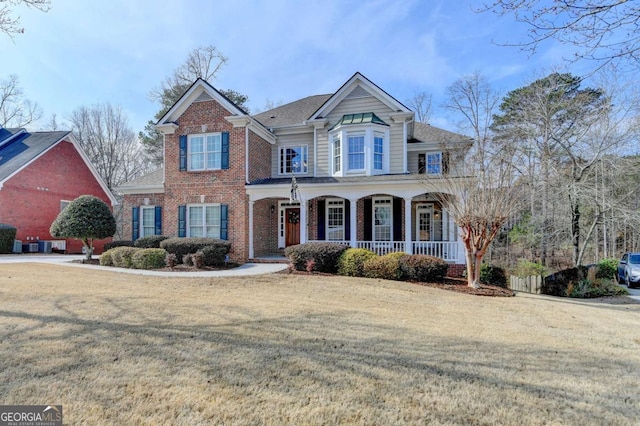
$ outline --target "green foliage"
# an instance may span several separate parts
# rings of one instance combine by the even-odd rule
[[[369,260],[373,258],[378,258],[377,254],[369,250],[360,248],[349,248],[340,255],[338,262],[338,274],[348,276],[360,277],[364,275],[364,264]]]
[[[87,250],[87,256],[89,259],[93,251],[93,239],[102,239],[113,236],[116,231],[116,225],[115,220],[107,204],[99,198],[88,195],[83,195],[74,200],[59,214],[50,227],[50,234],[55,238],[73,238],[82,240]]]
[[[165,257],[167,253],[164,249],[156,248],[144,248],[137,251],[133,253],[132,258],[132,266],[137,269],[157,269],[165,267]]]
[[[480,270],[480,282],[488,285],[492,285],[504,288],[508,288],[507,278],[505,272],[503,268],[483,263]]]
[[[611,278],[601,278],[593,281],[586,279],[582,279],[575,283],[570,283],[566,290],[566,296],[573,298],[592,298],[623,295],[628,294],[628,291],[615,283]]]
[[[134,247],[134,242],[131,240],[115,240],[104,244],[104,249],[105,251],[118,247]]]
[[[287,247],[285,250],[285,255],[290,261],[294,268],[299,271],[305,271],[307,261],[312,259],[315,263],[314,270],[319,272],[336,273],[338,269],[338,262],[340,255],[349,247],[345,245],[336,243],[326,243],[308,243]]]
[[[136,240],[133,245],[139,248],[160,248],[160,243],[170,237],[158,235],[152,235],[150,236],[142,237]]]
[[[554,296],[566,297],[568,293],[567,288],[572,287],[582,280],[586,279],[588,268],[583,266],[580,266],[559,271],[545,278],[542,285],[541,293]]]
[[[230,245],[226,241],[224,242],[228,244],[214,244],[206,246],[196,252],[202,257],[202,261],[204,266],[215,267],[224,266],[225,262],[225,258],[230,249]]]
[[[441,281],[444,277],[448,269],[448,264],[443,260],[436,257],[424,255],[408,255],[400,258],[400,265],[403,275],[408,281],[426,282]]]
[[[101,266],[114,266],[112,255],[113,255],[113,250],[115,249],[108,249],[110,250],[105,250],[102,254],[99,261]]]
[[[0,254],[8,254],[13,252],[13,246],[17,230],[15,227],[8,225],[4,224],[0,224]]]
[[[514,270],[514,275],[519,277],[536,276],[544,276],[546,273],[546,267],[538,262],[532,262],[525,259],[519,259],[517,264]]]
[[[371,278],[376,278],[390,280],[403,280],[404,278],[400,262],[403,257],[408,255],[403,252],[393,252],[385,255],[371,258],[365,262],[364,266],[365,276]]]
[[[616,275],[617,271],[618,263],[619,263],[618,259],[612,258],[606,258],[598,261],[597,267],[596,278],[606,278],[611,279]]]
[[[168,252],[175,254],[178,260],[182,262],[185,255],[195,253],[207,246],[214,246],[226,249],[225,254],[229,252],[231,246],[230,242],[223,240],[212,238],[199,238],[197,237],[181,238],[174,237],[163,240],[160,244],[160,248],[162,248]]]
[[[132,247],[121,246],[110,250],[111,254],[111,258],[114,266],[124,268],[133,268],[133,255],[137,252],[144,249]]]

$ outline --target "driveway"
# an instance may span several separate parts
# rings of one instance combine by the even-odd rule
[[[638,288],[632,289],[628,288],[624,285],[622,285],[620,286],[628,290],[630,299],[631,298],[640,301],[640,289]]]
[[[84,255],[39,254],[16,254],[14,255],[0,255],[0,264],[11,263],[24,263],[28,262],[41,263],[50,263],[72,267],[96,269],[140,275],[184,277],[216,277],[257,275],[274,273],[286,269],[288,265],[280,263],[269,264],[265,263],[246,263],[236,268],[216,271],[180,272],[180,273],[120,268],[110,267],[106,267],[95,265],[87,265],[80,263],[72,263],[73,260],[84,259]]]

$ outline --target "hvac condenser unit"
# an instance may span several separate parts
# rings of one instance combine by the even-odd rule
[[[34,243],[26,243],[22,245],[22,251],[25,253],[37,253],[38,251],[38,243],[36,242]]]
[[[22,253],[22,241],[20,240],[14,240],[13,251],[13,253]]]

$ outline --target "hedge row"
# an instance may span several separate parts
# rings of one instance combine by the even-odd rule
[[[449,265],[443,260],[432,256],[420,255],[408,255],[404,253],[391,253],[383,256],[379,256],[371,251],[365,249],[349,248],[343,244],[331,243],[306,243],[286,248],[285,253],[294,269],[300,271],[314,271],[330,273],[337,273],[341,275],[387,279],[425,282],[440,281],[445,277]]]
[[[182,263],[186,254],[194,254],[198,252],[202,252],[204,266],[219,266],[224,265],[225,258],[231,247],[230,242],[223,240],[211,238],[201,238],[192,237],[188,238],[171,238],[165,239],[160,242],[160,247],[169,253],[175,255],[178,263]]]
[[[100,259],[100,264],[104,266],[112,266],[125,268],[144,269],[157,269],[165,266],[165,262],[166,250],[157,248],[148,248],[146,249],[134,247],[121,246],[110,249],[104,252]]]

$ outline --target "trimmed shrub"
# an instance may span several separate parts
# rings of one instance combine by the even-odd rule
[[[204,266],[203,260],[203,256],[204,257],[201,251],[198,251],[198,252],[191,254],[191,260],[195,268],[200,269]]]
[[[544,276],[546,273],[546,267],[538,262],[532,262],[525,259],[519,259],[515,268],[513,272],[516,276],[520,277],[535,276]]]
[[[191,252],[187,254],[185,254],[182,258],[182,264],[189,266],[193,266],[193,261]]]
[[[616,276],[617,272],[618,263],[619,263],[618,259],[612,258],[606,258],[598,261],[597,267],[596,278],[605,278],[612,279]]]
[[[141,248],[132,254],[132,264],[134,268],[139,269],[157,269],[162,268],[166,265],[165,260],[166,252],[164,249],[156,248]]]
[[[366,277],[393,280],[404,280],[402,269],[400,266],[400,259],[408,255],[403,252],[393,252],[385,255],[371,258],[364,263],[364,273]]]
[[[225,262],[225,258],[230,248],[229,244],[218,244],[206,246],[201,249],[197,252],[201,254],[203,258],[203,266],[215,267],[224,266]]]
[[[111,255],[113,263],[113,266],[117,267],[128,268],[132,268],[133,264],[132,258],[134,254],[138,251],[143,250],[138,248],[122,246],[123,247],[117,247],[111,250],[112,254]]]
[[[113,249],[105,251],[104,251],[100,257],[99,263],[103,266],[114,266],[112,257],[113,251]]]
[[[13,252],[13,246],[17,231],[17,230],[14,226],[4,224],[0,224],[0,254],[9,254]]]
[[[172,269],[177,265],[177,258],[175,254],[171,253],[166,253],[166,250],[165,252],[166,256],[165,257],[165,265]]]
[[[168,239],[170,237],[158,235],[149,235],[151,236],[142,237],[136,240],[133,245],[139,248],[160,248],[160,243],[164,240]]]
[[[315,262],[314,271],[329,273],[336,273],[338,269],[338,260],[340,256],[349,246],[337,243],[323,243],[306,243],[292,246],[285,248],[285,254],[295,269],[299,271],[305,271],[307,261],[312,260]]]
[[[104,244],[104,251],[107,251],[117,247],[134,247],[134,242],[130,240],[115,240]]]
[[[364,266],[365,262],[373,258],[379,257],[377,254],[369,250],[360,248],[349,248],[340,255],[338,262],[338,274],[348,276],[360,277],[364,275]]]
[[[601,278],[591,281],[587,279],[583,279],[574,284],[572,282],[567,288],[566,296],[573,298],[591,298],[622,295],[628,294],[628,291],[615,283],[610,277],[605,278]]]
[[[223,240],[211,238],[201,238],[197,237],[181,238],[175,237],[166,239],[160,242],[160,248],[162,248],[168,252],[176,255],[177,259],[181,262],[186,254],[193,254],[207,246],[215,246],[224,247],[226,250],[225,254],[229,252],[231,246],[230,242]]]
[[[579,282],[585,279],[587,275],[588,268],[584,266],[580,266],[560,271],[546,277],[543,281],[541,293],[554,296],[568,297],[566,296],[573,291],[567,291],[569,287],[573,288]]]
[[[448,264],[443,260],[436,257],[424,255],[408,255],[400,258],[400,266],[404,276],[410,281],[424,282],[441,281],[444,277],[448,269]]]
[[[483,263],[480,270],[480,282],[485,284],[492,285],[504,288],[508,288],[507,278],[505,272],[503,268]]]

